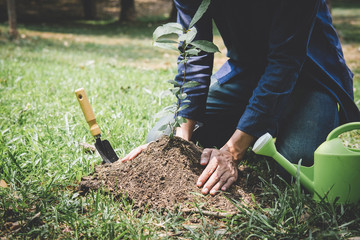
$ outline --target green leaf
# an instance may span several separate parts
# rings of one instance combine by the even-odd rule
[[[185,83],[184,83],[182,87],[183,88],[189,88],[194,87],[199,85],[201,84],[195,81],[190,81]]]
[[[157,119],[167,116],[171,113],[175,113],[177,108],[177,104],[173,104],[168,106],[167,106],[160,111],[155,114],[155,118]]]
[[[178,23],[168,23],[161,26],[157,27],[153,33],[153,40],[156,41],[160,38],[167,35],[174,34],[182,34],[183,32],[183,27]]]
[[[175,120],[173,127],[176,128],[176,127],[180,127],[180,123],[179,122]]]
[[[187,94],[185,93],[181,93],[180,95],[179,93],[177,97],[181,100],[185,99],[187,96]]]
[[[165,124],[161,126],[160,126],[158,130],[159,131],[164,131],[168,128],[169,124]]]
[[[188,59],[186,58],[182,60],[177,62],[177,64],[183,64],[187,63]]]
[[[176,87],[169,90],[175,95],[178,95],[180,92],[180,87]]]
[[[197,56],[200,51],[201,50],[194,48],[192,48],[185,51],[185,53],[186,53],[190,56]]]
[[[168,80],[167,82],[174,85],[174,86],[178,87],[181,85],[179,83],[174,80]]]
[[[176,111],[179,112],[189,107],[189,105],[185,104],[187,105],[183,105]]]
[[[175,119],[176,122],[180,124],[188,122],[187,121],[184,117],[180,116],[177,116]]]
[[[161,43],[169,43],[178,44],[178,42],[170,39],[157,39],[156,42]]]
[[[168,43],[154,42],[154,46],[156,46],[164,49],[176,51],[179,51],[178,48],[173,45],[174,44]]]
[[[181,31],[184,31],[184,29],[181,24],[180,24],[176,22],[169,22],[171,23],[167,23],[163,25],[163,26],[175,28]]]
[[[177,105],[176,104],[172,104],[172,105],[165,107],[163,110],[170,112],[175,112],[175,111],[177,107]]]
[[[195,37],[197,33],[197,31],[195,27],[192,27],[192,28],[186,31],[186,33],[181,34],[178,39],[178,41],[185,41],[187,43],[191,43]]]
[[[193,18],[192,19],[191,23],[190,21],[189,29],[193,27],[200,18],[201,18],[208,8],[209,4],[210,4],[211,0],[203,0],[200,5]]]
[[[203,51],[210,53],[220,52],[218,48],[214,43],[204,40],[196,40],[191,43],[194,47],[198,48]]]

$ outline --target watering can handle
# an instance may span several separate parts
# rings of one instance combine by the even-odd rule
[[[327,137],[326,141],[328,141],[338,137],[341,134],[345,132],[357,129],[360,129],[360,122],[352,122],[340,126],[331,131]]]

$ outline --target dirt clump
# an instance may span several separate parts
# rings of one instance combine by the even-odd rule
[[[94,173],[90,176],[84,177],[80,183],[80,190],[85,193],[91,189],[96,191],[100,188],[107,192],[116,196],[126,196],[133,202],[134,206],[142,208],[146,206],[158,210],[166,209],[173,210],[180,205],[184,208],[195,208],[194,202],[203,210],[220,210],[228,212],[233,212],[238,209],[227,198],[233,199],[237,201],[252,205],[253,202],[251,193],[256,193],[259,189],[257,188],[259,179],[251,174],[252,171],[248,168],[240,166],[238,181],[225,193],[220,193],[215,196],[205,196],[201,194],[201,189],[196,186],[196,182],[205,167],[199,164],[202,149],[192,143],[177,137],[171,139],[165,136],[155,142],[151,143],[138,157],[131,161],[122,163],[118,161],[112,164],[106,164],[97,166]]]

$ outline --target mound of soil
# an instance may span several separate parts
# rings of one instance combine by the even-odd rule
[[[258,178],[252,175],[250,169],[240,166],[238,181],[231,187],[227,193],[220,193],[215,196],[204,196],[196,185],[197,180],[204,168],[199,163],[202,150],[194,144],[177,137],[170,139],[166,136],[152,143],[134,160],[122,163],[118,161],[112,164],[106,164],[97,166],[94,173],[90,176],[84,177],[80,183],[80,190],[85,193],[91,189],[96,191],[100,188],[116,196],[126,196],[131,199],[135,207],[150,207],[158,210],[167,209],[174,210],[179,204],[184,208],[194,208],[196,202],[202,210],[222,210],[228,212],[233,212],[237,210],[236,208],[226,197],[233,199],[240,202],[242,201],[250,205],[253,203],[251,193],[257,194]]]

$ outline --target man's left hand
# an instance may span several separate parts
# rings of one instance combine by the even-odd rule
[[[231,152],[226,149],[219,149],[208,148],[203,150],[201,157],[200,164],[203,165],[207,165],[207,166],[199,178],[197,182],[197,186],[199,187],[203,186],[202,193],[207,194],[210,192],[211,195],[215,195],[219,190],[225,191],[237,180],[238,176],[237,161],[235,161]]]

